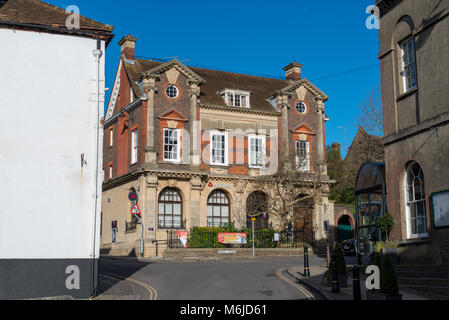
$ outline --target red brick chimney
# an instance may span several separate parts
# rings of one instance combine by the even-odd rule
[[[301,69],[303,66],[302,64],[298,64],[295,60],[294,62],[290,64],[284,68],[283,69],[286,73],[286,80],[291,80],[294,82],[295,82],[301,79]]]
[[[120,47],[121,45],[121,55],[124,55],[127,60],[135,60],[135,44],[138,38],[134,38],[130,35],[123,37],[119,42]]]

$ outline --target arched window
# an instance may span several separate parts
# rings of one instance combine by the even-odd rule
[[[183,227],[182,222],[182,199],[177,189],[173,188],[165,188],[161,193],[159,197],[159,208],[158,223],[158,227],[164,229],[179,229]]]
[[[224,226],[230,222],[230,202],[228,197],[224,192],[220,190],[216,190],[211,193],[208,199],[207,208],[207,222],[208,226],[217,227]]]
[[[424,182],[424,176],[421,167],[415,162],[408,165],[406,176],[406,191],[405,189],[406,206],[407,228],[408,238],[420,238],[428,236],[427,225],[426,204],[426,200]]]
[[[268,220],[268,197],[265,192],[259,191],[254,191],[247,199],[246,207],[247,215],[247,227],[252,229],[252,218],[255,217],[255,229],[266,229],[269,227]]]

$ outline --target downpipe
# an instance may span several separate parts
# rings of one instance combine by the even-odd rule
[[[98,284],[98,265],[95,261],[96,255],[97,222],[98,210],[98,192],[99,168],[99,163],[100,123],[100,64],[103,53],[101,49],[101,43],[99,35],[97,38],[97,48],[93,50],[93,54],[95,58],[96,67],[97,97],[96,101],[97,105],[96,112],[96,124],[95,128],[96,132],[95,157],[95,162],[94,199],[94,214],[92,250],[91,255],[92,267],[92,271],[93,289],[92,296],[96,296],[97,292]]]

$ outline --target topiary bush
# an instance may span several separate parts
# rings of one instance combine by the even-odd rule
[[[380,288],[381,286],[380,292],[384,294],[399,294],[399,287],[396,273],[392,264],[388,256],[386,256],[381,266],[380,271]]]
[[[345,275],[347,272],[347,268],[346,263],[344,258],[342,249],[340,244],[337,244],[337,245],[335,249],[337,270],[337,273],[341,275]]]

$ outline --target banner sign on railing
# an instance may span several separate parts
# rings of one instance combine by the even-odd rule
[[[185,248],[187,248],[188,234],[188,232],[186,231],[177,231],[177,234],[179,239]]]
[[[247,234],[245,233],[219,233],[218,236],[218,242],[222,244],[246,244],[247,242]]]

